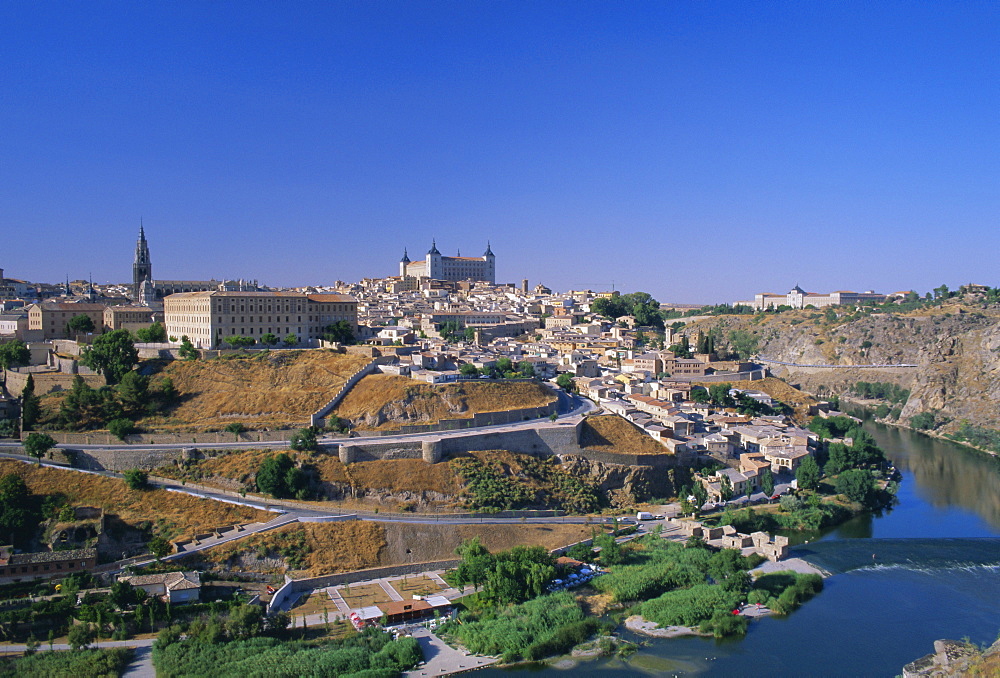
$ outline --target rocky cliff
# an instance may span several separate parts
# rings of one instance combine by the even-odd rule
[[[729,343],[733,332],[744,333],[742,338],[761,356],[799,365],[838,365],[836,369],[771,365],[772,373],[815,393],[845,394],[856,381],[896,383],[912,392],[899,414],[899,423],[907,424],[912,416],[925,412],[936,412],[938,433],[955,432],[963,419],[982,428],[1000,429],[1000,306],[960,302],[906,313],[882,313],[806,310],[751,316],[722,316],[696,321],[685,331],[692,337],[701,331],[715,330],[722,345]],[[889,365],[913,363],[917,367],[872,369],[853,367],[859,365]]]

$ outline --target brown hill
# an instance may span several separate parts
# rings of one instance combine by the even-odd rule
[[[139,491],[128,489],[124,481],[95,475],[30,465],[14,461],[0,460],[0,475],[13,473],[21,477],[32,493],[46,495],[60,493],[65,496],[69,504],[76,506],[94,506],[116,515],[125,522],[134,525],[143,521],[152,521],[156,533],[169,539],[180,539],[236,523],[263,522],[273,518],[273,514],[249,508],[203,499],[159,489]]]
[[[668,449],[656,441],[632,423],[617,415],[600,415],[586,418],[581,426],[580,438],[582,447],[611,453],[628,454],[662,454],[669,453]]]
[[[357,430],[393,430],[408,424],[428,424],[444,419],[471,418],[473,414],[543,406],[556,399],[550,388],[536,382],[482,381],[440,385],[423,384],[405,377],[390,375],[370,375],[361,380],[348,394],[334,412],[337,416],[351,420]]]
[[[251,428],[307,425],[310,416],[332,397],[351,375],[366,364],[367,359],[361,356],[319,350],[262,352],[200,361],[174,361],[164,369],[161,376],[169,376],[181,397],[181,403],[166,416],[148,417],[138,423],[144,428],[160,430],[217,430],[230,423],[239,422]]]
[[[346,521],[321,524],[293,524],[241,540],[221,545],[192,557],[203,559],[229,570],[247,569],[272,571],[294,570],[297,577],[321,575],[375,567],[455,558],[454,551],[464,540],[478,536],[488,549],[495,552],[519,545],[539,545],[552,549],[591,537],[591,526],[576,524],[526,525],[483,525],[475,524],[453,525],[386,523],[363,521]]]

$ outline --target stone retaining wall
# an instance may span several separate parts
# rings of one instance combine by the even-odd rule
[[[292,592],[298,593],[314,589],[394,576],[418,574],[428,571],[452,569],[462,561],[455,559],[447,560],[391,566],[323,576],[297,580],[286,579],[286,585],[291,585]]]

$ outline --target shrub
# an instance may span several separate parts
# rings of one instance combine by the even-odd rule
[[[126,485],[133,490],[140,490],[145,489],[148,485],[148,473],[142,470],[135,468],[123,471],[123,478]]]
[[[127,436],[135,431],[135,427],[134,422],[126,418],[116,418],[109,422],[107,426],[110,433],[120,440],[124,441]]]

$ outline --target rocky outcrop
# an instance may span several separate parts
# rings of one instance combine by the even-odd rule
[[[952,433],[963,419],[976,426],[998,429],[995,403],[1000,402],[1000,309],[981,305],[957,304],[907,314],[888,313],[843,315],[831,320],[824,311],[807,310],[762,316],[725,316],[707,319],[692,325],[688,332],[715,327],[724,338],[736,329],[756,335],[759,354],[776,360],[804,365],[841,365],[838,369],[772,366],[771,372],[813,393],[845,393],[856,381],[892,382],[912,391],[898,418],[904,425],[913,415],[934,411],[949,421],[940,428],[939,433]],[[855,365],[916,364],[917,368],[889,369],[851,368]]]
[[[608,497],[609,504],[616,507],[627,507],[648,499],[676,496],[678,489],[691,481],[690,469],[685,467],[667,468],[613,464],[590,460],[583,457],[566,455],[560,457],[562,468],[572,475],[597,488],[600,494]]]
[[[967,642],[948,640],[937,640],[934,644],[934,652],[906,665],[901,675],[905,678],[941,678],[963,676],[996,676],[1000,666],[1000,639],[990,647],[983,649]]]

